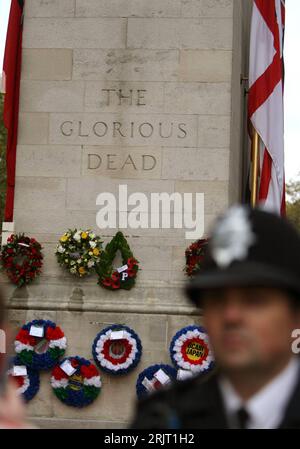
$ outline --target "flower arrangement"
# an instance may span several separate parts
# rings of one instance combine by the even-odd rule
[[[129,290],[135,285],[135,280],[139,269],[138,262],[135,258],[122,232],[118,232],[107,245],[101,255],[99,264],[97,267],[97,272],[99,277],[98,284],[107,289],[114,290],[124,289]],[[115,269],[113,268],[112,264],[118,250],[121,252],[122,258],[122,267]]]
[[[10,368],[7,373],[8,377],[16,383],[17,387],[17,394],[22,396],[24,398],[25,402],[29,402],[37,393],[39,389],[40,383],[38,371],[33,370],[23,365],[19,357],[14,357],[10,364]],[[21,368],[21,371],[16,371],[16,368]]]
[[[140,360],[142,352],[142,345],[139,337],[133,330],[126,326],[115,324],[104,329],[97,335],[94,341],[92,349],[94,359],[97,365],[106,372],[115,375],[126,374],[131,371],[136,367]]]
[[[201,266],[204,259],[206,248],[208,243],[208,239],[201,239],[191,244],[185,251],[186,264],[184,270],[186,275],[190,277],[194,276],[197,272],[201,271]]]
[[[91,274],[95,269],[96,265],[99,263],[102,250],[102,243],[101,239],[89,230],[73,229],[75,230],[68,230],[60,239],[56,249],[56,255],[58,263],[62,266],[66,267],[71,274],[81,277]]]
[[[44,370],[51,369],[57,362],[60,357],[64,354],[67,344],[64,334],[60,327],[51,321],[39,320],[34,320],[22,326],[15,339],[15,350],[19,357],[20,362],[30,368],[37,370]]]
[[[58,365],[53,368],[51,379],[51,385],[55,394],[60,401],[69,406],[78,407],[83,407],[89,405],[96,399],[100,392],[102,384],[98,370],[90,361],[80,357],[76,356],[66,358]]]
[[[214,357],[209,342],[208,336],[204,328],[194,325],[183,328],[177,332],[173,338],[170,345],[170,353],[171,359],[175,367],[179,369],[190,371],[194,374],[207,372],[213,368],[214,364]]]
[[[32,282],[41,272],[43,256],[41,252],[42,246],[33,238],[28,237],[23,234],[12,234],[8,239],[6,244],[3,246],[1,254],[1,260],[3,268],[12,283],[13,283],[19,287]]]
[[[176,380],[177,372],[172,366],[165,364],[156,364],[150,366],[141,372],[138,377],[136,385],[136,392],[139,399],[149,395],[162,388],[170,384]]]

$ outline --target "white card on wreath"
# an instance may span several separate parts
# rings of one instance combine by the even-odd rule
[[[171,380],[169,376],[161,369],[159,369],[154,375],[155,378],[163,385],[165,385],[171,382]]]
[[[113,340],[120,340],[124,338],[124,331],[122,330],[120,331],[115,331],[111,332],[110,339]]]
[[[30,336],[39,337],[43,337],[44,335],[44,328],[43,326],[31,325],[29,334]]]
[[[126,264],[118,268],[117,269],[118,273],[120,273],[128,269],[128,265]]]
[[[73,375],[77,370],[78,369],[74,368],[69,360],[65,360],[60,366],[61,369],[69,376]]]
[[[182,381],[190,378],[194,376],[193,375],[192,371],[187,370],[179,369],[177,373],[177,380],[182,380]]]
[[[146,377],[145,377],[142,382],[142,384],[146,389],[149,392],[154,392],[156,391],[155,387],[154,387],[152,382]]]
[[[27,374],[27,367],[24,365],[18,365],[20,366],[15,365],[13,368],[12,373],[13,376],[26,376]]]

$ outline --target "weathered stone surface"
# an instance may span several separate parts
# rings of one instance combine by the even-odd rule
[[[192,82],[206,82],[210,83],[217,82],[229,82],[231,78],[232,51],[208,50],[180,50],[179,81]]]
[[[67,210],[80,210],[97,211],[101,208],[96,205],[96,199],[99,194],[103,192],[109,192],[114,194],[117,202],[118,210],[130,210],[131,208],[125,200],[125,204],[119,202],[119,186],[125,184],[121,184],[119,179],[109,179],[105,177],[91,178],[76,178],[68,180],[67,189],[67,201],[66,206]],[[172,193],[174,190],[174,182],[169,180],[144,180],[142,192],[149,198],[149,206],[151,193],[156,193],[165,192]],[[132,193],[139,192],[141,185],[140,180],[128,179],[126,183],[127,189],[127,199]],[[109,210],[114,210],[114,208],[108,207]],[[89,196],[85,195],[88,190]],[[143,208],[144,211],[149,210]]]
[[[66,188],[66,180],[61,178],[29,177],[19,178],[18,179],[18,184],[19,188],[15,197],[15,207],[18,209],[22,209],[26,203],[27,209],[37,209],[41,211],[56,210],[58,214],[65,206]]]
[[[178,76],[178,60],[179,54],[178,50],[156,50],[122,49],[117,48],[109,50],[74,49],[73,75],[73,79],[95,80],[130,81],[162,81],[177,80]]]
[[[165,88],[165,112],[181,114],[220,115],[226,115],[230,110],[230,85],[226,83],[218,83],[214,84],[210,83],[168,83]]]
[[[47,144],[49,136],[49,115],[46,113],[20,113],[19,116],[18,141],[19,145],[33,144],[37,145],[42,144]]]
[[[58,17],[56,18],[65,17],[73,17],[75,13],[75,0],[62,0],[64,1],[58,0],[30,0],[29,2],[25,2],[25,14],[26,18],[29,17]]]
[[[18,156],[16,172],[17,176],[42,177],[73,177],[80,176],[81,160],[81,155],[82,149],[78,146],[72,146],[62,147],[58,145],[18,145]]]
[[[180,148],[173,149],[165,148],[163,151],[162,174],[162,179],[193,180],[201,179],[207,181],[226,181],[229,177],[229,150],[217,149],[183,148],[179,149]],[[212,172],[211,167],[215,167]]]
[[[22,56],[22,79],[25,80],[29,79],[32,80],[47,80],[51,81],[62,80],[71,80],[72,76],[72,62],[73,52],[69,49],[24,49]]]
[[[27,18],[24,23],[23,47],[26,48],[104,48],[124,48],[126,44],[125,40],[126,32],[126,19],[118,19],[112,18],[102,19],[96,18],[83,19],[43,18]]]
[[[120,421],[110,421],[86,419],[83,416],[82,419],[62,419],[64,418],[57,419],[40,417],[38,418],[34,417],[30,417],[29,420],[36,426],[41,429],[72,429],[76,428],[85,429],[124,429],[128,428],[128,423]]]
[[[229,148],[230,144],[230,116],[226,116],[218,115],[214,116],[210,115],[208,116],[199,116],[198,121],[198,146],[204,148]]]
[[[226,49],[230,50],[232,47],[232,34],[231,19],[221,19],[217,18],[211,19],[138,19],[129,18],[128,22],[127,47],[132,48],[159,49],[172,49],[176,48],[199,49]]]
[[[77,112],[83,110],[84,92],[85,85],[79,81],[36,81],[28,80],[22,82],[21,87],[22,93],[20,105],[20,110],[28,112],[55,112],[59,111],[64,112]]]
[[[185,17],[220,17],[224,18],[226,17],[231,18],[233,15],[233,8],[234,0],[182,0],[182,15]]]
[[[164,0],[163,2],[160,0],[153,0],[150,2],[147,0],[103,0],[100,2],[97,0],[77,0],[76,5],[76,16],[81,17],[179,17],[181,12],[181,0]]]

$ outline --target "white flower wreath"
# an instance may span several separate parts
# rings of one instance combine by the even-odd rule
[[[189,326],[179,331],[173,338],[170,347],[170,353],[172,361],[177,368],[190,371],[195,374],[198,373],[202,373],[211,369],[214,363],[214,357],[207,334],[204,329],[199,326]]]
[[[142,348],[140,339],[134,331],[126,326],[114,325],[102,330],[96,337],[93,346],[93,354],[95,362],[105,371],[114,374],[125,374],[137,366],[141,356]],[[114,352],[113,345],[118,341],[121,349],[119,354]],[[121,336],[119,340],[114,339],[117,332],[121,332]]]

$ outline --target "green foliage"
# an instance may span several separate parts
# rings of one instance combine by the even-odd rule
[[[53,347],[55,348],[49,348],[48,350],[49,354],[52,359],[57,360],[64,355],[65,351],[65,350],[58,347]]]
[[[53,390],[55,394],[61,401],[65,401],[67,399],[68,395],[68,390],[67,392],[66,388],[56,388]]]
[[[22,363],[24,363],[26,365],[31,365],[32,363],[33,356],[33,352],[32,351],[24,350],[19,353],[19,357]]]
[[[98,388],[94,386],[86,386],[84,385],[83,387],[84,395],[88,398],[93,400],[96,399],[100,392],[100,388]]]
[[[6,182],[6,142],[7,134],[6,129],[3,122],[3,115],[4,95],[0,93],[0,231],[2,226],[4,211],[5,204]]]
[[[96,269],[99,277],[98,284],[108,289],[112,290],[121,288],[128,290],[134,286],[135,282],[135,278],[139,269],[138,265],[138,261],[134,258],[133,254],[123,233],[119,231],[106,246],[100,257],[100,262]],[[113,261],[116,255],[117,251],[120,251],[122,258],[122,264],[128,266],[127,270],[128,276],[126,280],[121,282],[121,275],[113,268]]]
[[[292,181],[286,185],[287,199],[287,216],[290,221],[291,221],[296,227],[300,232],[300,180],[298,179],[293,181]]]
[[[92,232],[89,230],[85,230],[69,229],[60,239],[56,249],[56,256],[59,264],[68,269],[70,273],[80,277],[88,275],[92,273],[95,267],[99,262],[102,249],[102,240]]]

